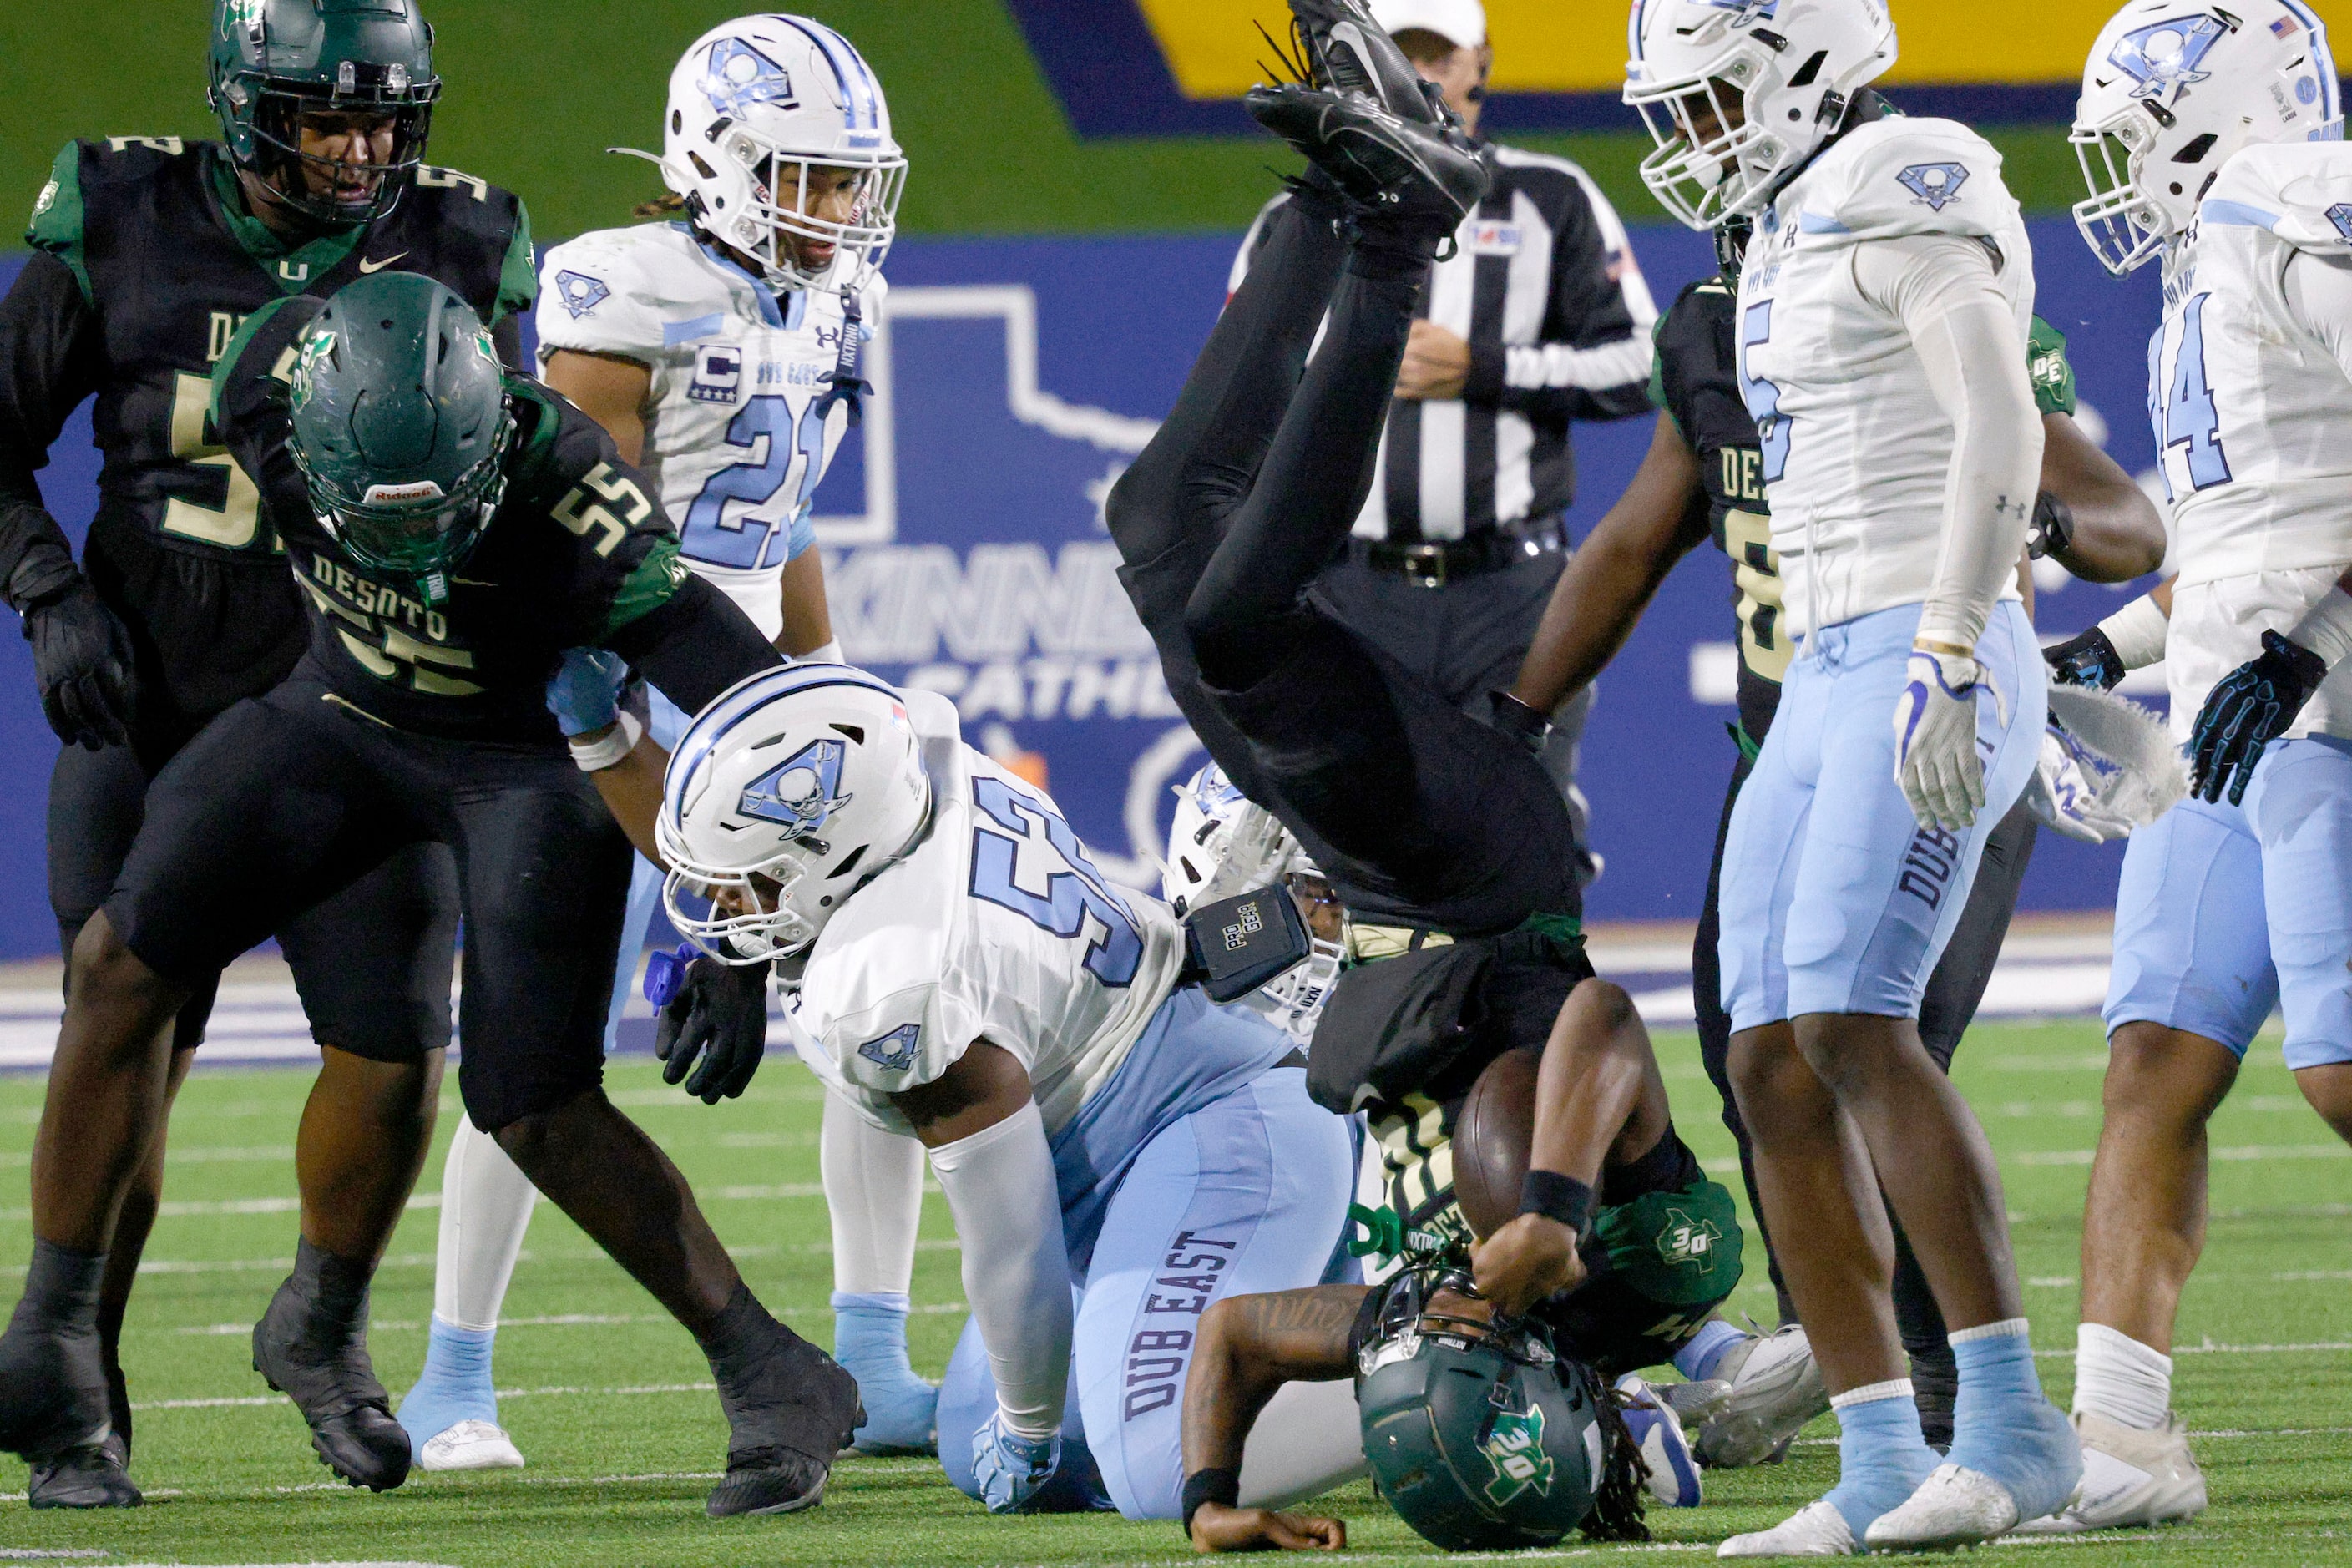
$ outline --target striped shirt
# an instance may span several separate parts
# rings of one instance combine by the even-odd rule
[[[1590,176],[1567,160],[1483,142],[1481,152],[1494,177],[1489,195],[1459,230],[1457,254],[1434,267],[1416,312],[1469,342],[1471,364],[1460,401],[1397,401],[1391,410],[1370,499],[1353,531],[1362,538],[1408,542],[1458,539],[1500,523],[1558,514],[1574,499],[1570,420],[1623,419],[1647,411],[1654,305],[1618,216]],[[1259,213],[1234,262],[1229,290],[1237,290],[1264,237],[1267,218],[1286,195]]]

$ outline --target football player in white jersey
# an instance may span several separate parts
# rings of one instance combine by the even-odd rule
[[[807,17],[763,14],[720,24],[688,47],[671,75],[661,171],[673,195],[643,211],[675,219],[585,234],[548,252],[536,331],[544,380],[607,427],[624,455],[658,484],[688,565],[734,599],[782,651],[801,660],[837,661],[810,522],[814,497],[831,457],[859,415],[859,359],[886,291],[880,274],[905,170],[879,80],[846,38]],[[436,1305],[425,1370],[399,1411],[425,1470],[502,1468],[524,1462],[498,1421],[489,1360],[497,1317],[536,1198],[531,1186],[488,1137],[461,1127],[446,1163]],[[868,1417],[858,1442],[867,1451],[928,1448],[935,1392],[908,1368],[905,1328],[919,1194],[921,1150],[828,1106],[822,1158],[836,1209],[836,1347],[860,1382]],[[641,860],[632,891],[606,1039],[611,1049],[660,890],[659,869]],[[648,730],[664,745],[674,744],[688,718],[653,691]]]
[[[1738,297],[1739,379],[1759,434],[1790,631],[1802,637],[1772,730],[1732,816],[1722,869],[1721,958],[1735,1091],[1755,1139],[1759,1187],[1843,1429],[1839,1486],[1778,1528],[1726,1542],[1723,1555],[1832,1554],[1979,1542],[2068,1501],[2082,1468],[2074,1434],[2040,1391],[2009,1244],[1998,1173],[1974,1116],[1922,1048],[1916,1024],[1922,989],[1967,900],[1984,839],[2032,776],[2044,724],[2044,671],[2016,589],[2043,441],[2023,358],[2033,293],[2028,239],[1993,148],[1958,123],[1894,116],[1868,88],[1895,59],[1895,28],[1880,0],[1639,0],[1633,11],[1627,100],[1641,110],[1658,144],[1643,173],[1660,201],[1695,228],[1753,215]],[[1959,1375],[1953,1444],[1944,1462],[1924,1443],[1888,1298],[1889,1243],[1874,1188],[1884,1184],[1948,1322]]]
[[[694,720],[667,766],[659,830],[671,916],[712,966],[777,963],[795,1048],[811,1068],[876,1125],[920,1138],[955,1218],[971,1318],[940,1394],[940,1455],[951,1480],[995,1511],[1113,1506],[1131,1517],[1178,1517],[1181,1392],[1201,1314],[1224,1296],[1315,1284],[1337,1249],[1353,1180],[1349,1124],[1307,1099],[1303,1058],[1288,1037],[1246,1009],[1214,1006],[1186,974],[1184,933],[1168,906],[1109,884],[1048,797],[961,742],[952,704],[841,666],[796,666],[740,685]]]
[[[2060,679],[2110,686],[2130,667],[2165,661],[2176,738],[2191,742],[2200,791],[2131,839],[2118,889],[2104,1121],[2086,1205],[2074,1413],[2087,1460],[2083,1499],[2035,1530],[2066,1531],[2185,1520],[2204,1508],[2207,1489],[2170,1404],[2171,1342],[2179,1297],[2202,1247],[2208,1123],[2273,1005],[2285,1014],[2284,1058],[2308,1100],[2340,1134],[2352,1139],[2352,601],[2336,583],[2352,557],[2352,150],[2343,143],[2337,79],[2320,17],[2299,0],[2253,0],[2224,9],[2187,0],[2130,0],[2093,45],[2073,132],[2093,193],[2074,212],[2092,249],[2117,275],[2161,258],[2166,315],[2149,351],[2149,405],[2173,515],[2178,579],[2053,653]]]

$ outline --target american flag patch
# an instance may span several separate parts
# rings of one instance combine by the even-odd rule
[[[2270,29],[2275,37],[2283,39],[2288,37],[2299,30],[2300,25],[2293,16],[2282,16],[2271,21]]]

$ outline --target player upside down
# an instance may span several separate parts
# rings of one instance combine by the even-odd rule
[[[1515,1047],[1545,1047],[1525,1196],[1475,1250],[1476,1286],[1498,1311],[1517,1315],[1547,1301],[1566,1320],[1596,1286],[1622,1292],[1588,1327],[1613,1331],[1614,1346],[1562,1334],[1566,1354],[1642,1366],[1668,1357],[1736,1281],[1737,1268],[1717,1270],[1676,1310],[1589,1235],[1597,1214],[1669,1193],[1721,1197],[1673,1131],[1663,1083],[1629,997],[1596,977],[1581,948],[1571,828],[1561,799],[1520,742],[1479,724],[1341,624],[1309,584],[1342,547],[1369,485],[1378,439],[1426,267],[1483,178],[1473,161],[1394,95],[1384,116],[1355,97],[1287,87],[1254,92],[1251,110],[1317,164],[1274,218],[1257,262],[1214,331],[1170,418],[1113,492],[1108,516],[1130,596],[1160,650],[1171,692],[1232,783],[1290,826],[1349,910],[1351,968],[1338,983],[1309,1063],[1310,1084],[1322,1104],[1367,1111],[1384,1141],[1440,1146],[1482,1069]],[[1360,1463],[1353,1410],[1303,1389],[1273,1408],[1259,1452],[1244,1467],[1243,1437],[1285,1377],[1339,1379],[1352,1367],[1350,1330],[1368,1289],[1337,1284],[1213,1308],[1187,1395],[1185,1523],[1201,1549],[1340,1544],[1341,1528],[1234,1506],[1313,1493]],[[1234,1345],[1233,1327],[1273,1310],[1313,1342],[1270,1377],[1261,1358],[1242,1404],[1224,1361],[1271,1344]],[[1417,1173],[1446,1208],[1451,1181],[1433,1161]],[[1417,1034],[1408,1020],[1417,1005],[1442,1023]]]

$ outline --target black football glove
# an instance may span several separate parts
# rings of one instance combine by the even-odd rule
[[[2116,647],[2105,634],[2095,626],[2074,637],[2042,649],[2053,683],[2104,690],[2111,689],[2122,681],[2126,672]]]
[[[2264,748],[2287,730],[2328,672],[2323,659],[2273,630],[2263,633],[2263,652],[2219,681],[2197,715],[2190,743],[2191,794],[2218,804],[2227,780],[2229,803],[2239,805]]]
[[[690,963],[674,994],[660,1008],[656,1023],[656,1055],[662,1062],[664,1081],[675,1085],[684,1079],[687,1092],[709,1104],[740,1096],[752,1079],[763,1056],[767,1027],[769,963],[734,967],[702,955]]]
[[[2038,494],[2027,533],[2027,552],[2031,559],[2039,560],[2069,548],[2072,544],[2074,526],[2071,509],[2063,500],[2046,489]]]
[[[25,611],[23,630],[31,647],[45,719],[62,742],[96,751],[107,744],[127,744],[132,714],[133,654],[127,628],[84,578],[76,577],[63,591]]]

